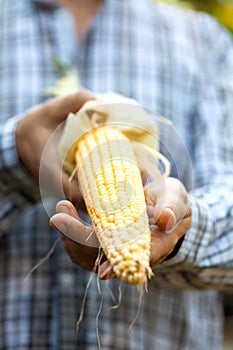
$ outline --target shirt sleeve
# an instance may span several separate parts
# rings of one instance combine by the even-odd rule
[[[194,179],[193,190],[190,194],[190,200],[193,213],[191,226],[186,234],[179,250],[175,256],[161,264],[155,272],[156,283],[165,286],[173,286],[180,289],[219,289],[225,291],[233,291],[233,134],[233,49],[231,36],[214,21],[208,17],[202,17],[202,24],[199,28],[201,33],[205,33],[201,38],[202,46],[199,50],[202,68],[200,72],[200,89],[192,132],[194,149],[193,166]]]
[[[15,130],[17,122],[20,116],[9,119],[7,122],[0,126],[0,236],[8,231],[13,223],[15,222],[19,214],[32,204],[39,200],[39,189],[37,185],[23,167],[18,158],[15,145]]]

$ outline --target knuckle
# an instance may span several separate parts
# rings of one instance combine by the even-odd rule
[[[54,102],[54,98],[50,98],[46,100],[47,101],[42,102],[40,106],[40,111],[42,112],[43,110],[43,114],[47,116],[51,114],[52,108],[52,102]]]

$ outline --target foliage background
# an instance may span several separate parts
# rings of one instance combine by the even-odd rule
[[[158,0],[170,3],[175,5],[179,5],[192,8],[196,10],[203,11],[207,12],[216,17],[219,22],[225,26],[233,33],[233,0]]]

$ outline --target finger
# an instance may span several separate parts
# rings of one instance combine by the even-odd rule
[[[88,249],[84,246],[68,238],[62,234],[60,234],[61,236],[62,243],[64,248],[68,254],[73,263],[76,264],[89,271],[93,270],[94,266],[96,265],[96,261],[98,254],[98,248],[92,247],[88,247]]]
[[[66,200],[61,200],[63,201],[59,201],[56,206],[56,212],[58,213],[62,213],[67,214],[77,219],[79,219],[79,217],[76,209],[72,203],[70,201]]]
[[[66,198],[70,201],[77,204],[79,207],[83,207],[84,203],[83,204],[83,199],[78,183],[77,179],[75,178],[71,180],[70,177],[70,175],[65,172],[63,172],[62,177],[62,187]]]
[[[114,273],[109,261],[107,260],[103,262],[100,266],[98,271],[98,275],[100,279],[105,280],[110,279],[116,277],[115,273]]]
[[[168,235],[163,231],[156,231],[158,232],[152,234],[151,239],[151,249],[150,260],[150,264],[152,268],[153,269],[167,257],[173,250],[178,240],[175,234],[171,233],[172,234]]]
[[[72,216],[69,215],[65,213],[57,213],[51,217],[50,222],[51,226],[52,226],[64,235],[72,240],[81,244],[84,245],[91,247],[99,247],[99,243],[95,233],[92,227],[84,225],[81,221]]]
[[[148,184],[148,185],[144,187],[144,191],[145,199],[147,203],[147,205],[151,205],[154,206],[159,200],[162,201],[165,199],[165,179],[163,178],[157,179],[159,180]]]
[[[173,252],[176,245],[181,238],[182,238],[189,228],[191,223],[191,215],[189,215],[179,222],[179,223],[176,227],[170,234],[166,234],[166,232],[157,230],[155,233],[152,233],[151,240],[151,245],[150,264],[153,270],[159,263],[160,263],[170,254]]]
[[[166,207],[162,209],[156,223],[161,230],[163,231],[170,232],[175,226],[177,222],[177,219],[174,212],[171,208],[167,207]]]
[[[95,99],[95,96],[89,91],[85,89],[81,89],[76,92],[64,96],[52,98],[48,100],[41,105],[34,111],[39,113],[40,115],[43,114],[43,116],[49,120],[53,120],[56,126],[65,120],[67,116],[70,112],[74,113],[78,111],[83,105],[87,101]]]
[[[182,183],[178,180],[174,178],[168,178],[165,182],[165,195],[161,196],[162,195],[158,196],[156,204],[154,208],[154,218],[156,223],[160,228],[161,230],[165,230],[168,232],[174,228],[178,223],[182,219],[185,217],[186,213],[189,209],[189,205],[188,196],[185,188]]]
[[[60,200],[65,198],[75,203],[77,202],[81,204],[83,201],[80,189],[79,188],[78,181],[75,179],[70,180],[70,175],[64,171],[62,169],[58,159],[57,160],[57,155],[53,154],[52,150],[48,152],[45,152],[39,165],[39,171],[34,170],[30,171],[35,174],[34,177],[39,181],[41,192],[46,196],[51,195],[56,198]]]
[[[157,220],[164,207],[166,190],[165,189],[165,179],[160,179],[158,180],[148,184],[144,189],[144,193],[147,206],[147,213],[150,220],[150,224],[156,224],[154,223],[158,221]]]

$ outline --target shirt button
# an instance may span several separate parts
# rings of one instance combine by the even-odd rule
[[[72,275],[73,274],[67,273],[61,273],[59,277],[60,286],[63,288],[69,288],[73,287],[74,283],[74,279]]]

